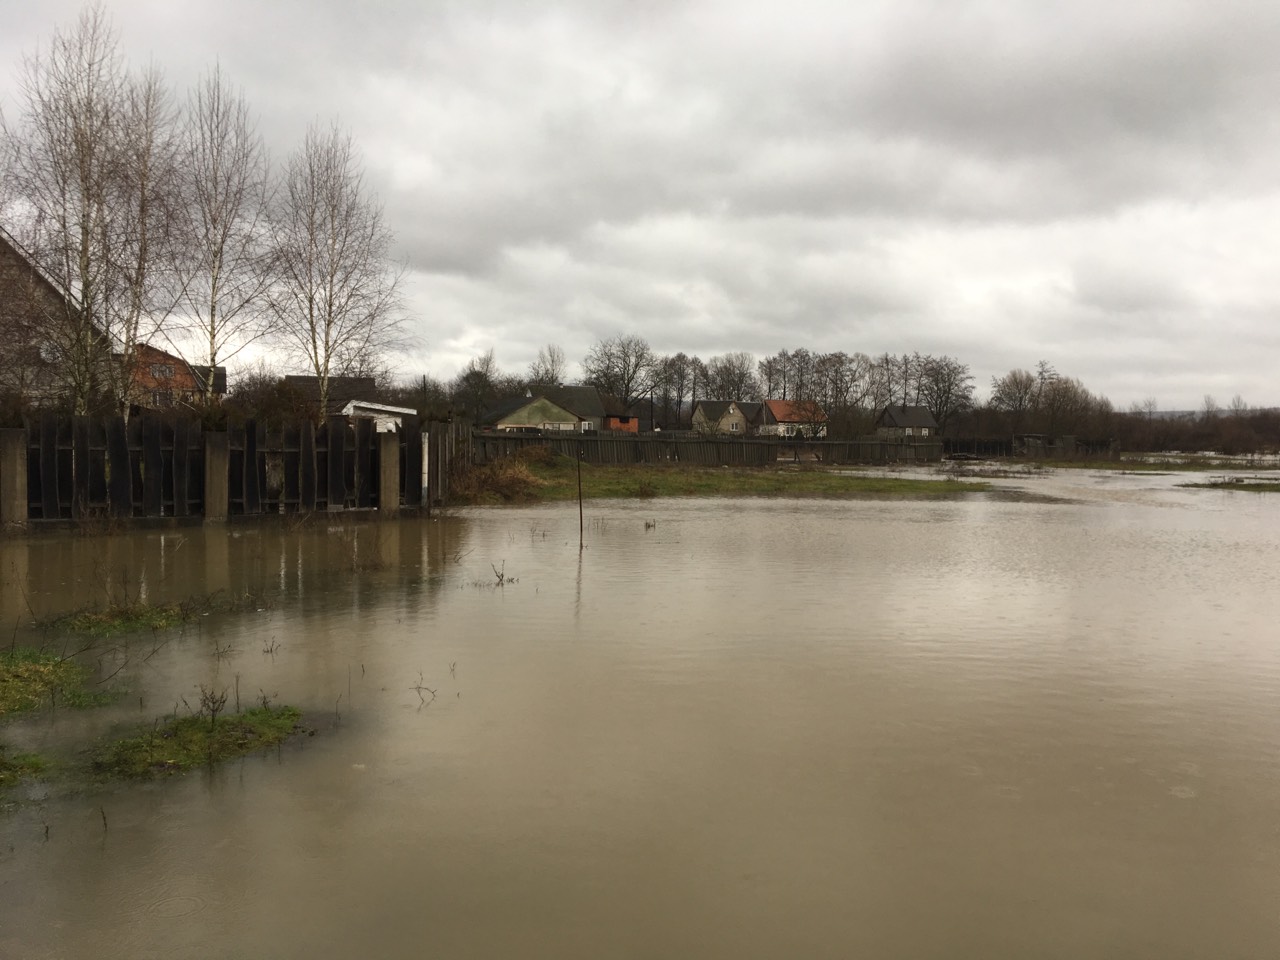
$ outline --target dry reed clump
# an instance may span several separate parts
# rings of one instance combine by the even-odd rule
[[[527,446],[518,451],[513,459],[528,465],[545,466],[555,466],[559,460],[566,460],[572,464],[572,460],[556,453],[549,447],[544,445]]]
[[[531,472],[526,462],[517,456],[498,460],[488,464],[473,466],[453,482],[452,495],[473,502],[521,502],[536,499],[536,491],[545,484]]]

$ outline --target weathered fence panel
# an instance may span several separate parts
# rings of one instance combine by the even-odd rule
[[[388,516],[403,506],[414,508],[447,503],[450,478],[459,465],[472,462],[470,424],[410,422],[397,437],[377,433],[372,419],[331,416],[318,431],[310,421],[270,430],[252,420],[221,433],[204,433],[198,422],[145,415],[132,418],[71,418],[48,414],[20,429],[5,432],[7,456],[0,481],[6,523],[110,517],[119,519],[165,517],[224,520],[231,516],[253,516],[317,510],[383,509]]]

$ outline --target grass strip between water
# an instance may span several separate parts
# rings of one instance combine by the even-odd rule
[[[701,467],[645,464],[603,465],[582,464],[583,495],[587,498],[643,498],[733,496],[800,496],[825,497],[888,496],[942,497],[991,489],[988,483],[889,477],[813,466],[727,467]],[[472,504],[517,503],[572,500],[577,497],[577,465],[572,458],[552,454],[545,448],[529,448],[520,455],[477,467],[452,488],[454,495]]]
[[[1275,493],[1280,492],[1280,481],[1232,479],[1222,479],[1208,482],[1179,484],[1179,486],[1190,488],[1212,489],[1245,492],[1266,493]]]
[[[135,735],[114,741],[103,748],[93,760],[94,771],[100,776],[136,779],[156,776],[214,764],[245,755],[282,742],[299,729],[301,713],[297,708],[289,706],[251,708],[239,714],[211,717],[202,713],[183,717],[170,717],[141,730]]]

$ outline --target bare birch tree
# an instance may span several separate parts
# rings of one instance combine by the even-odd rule
[[[109,235],[108,200],[115,171],[112,123],[119,110],[124,72],[111,29],[101,9],[87,9],[72,29],[55,33],[48,51],[25,60],[20,89],[24,102],[17,128],[4,130],[13,150],[11,184],[20,209],[29,215],[16,227],[50,279],[67,295],[63,302],[46,306],[44,351],[76,413],[85,413],[101,386],[111,354],[103,332],[107,266],[103,242]]]
[[[274,336],[307,364],[319,381],[321,410],[328,404],[330,377],[368,369],[379,355],[402,342],[403,323],[399,299],[400,273],[390,261],[392,235],[384,223],[381,206],[365,187],[363,171],[351,137],[335,126],[326,129],[314,124],[288,162],[274,207],[273,226],[275,279],[270,300]]]
[[[232,358],[267,332],[267,287],[270,276],[266,207],[268,200],[268,160],[243,93],[233,90],[216,65],[190,93],[180,149],[182,182],[182,229],[186,240],[181,279],[182,308],[189,321],[188,332],[198,344],[195,354],[209,369],[201,384],[203,403],[208,407],[214,399],[214,368]]]
[[[172,115],[161,79],[154,70],[131,78],[119,53],[116,34],[101,6],[86,7],[72,27],[56,31],[48,50],[25,60],[20,89],[22,112],[17,126],[3,131],[12,151],[11,190],[23,220],[16,225],[41,270],[66,296],[60,304],[45,308],[43,349],[74,412],[83,413],[105,393],[124,412],[128,408],[131,361],[166,311],[160,280],[168,232]]]
[[[112,400],[122,414],[128,411],[138,379],[139,347],[152,342],[172,312],[176,299],[177,116],[168,91],[158,70],[151,66],[139,76],[126,78],[121,122],[118,128],[118,168],[114,215],[117,227],[111,247],[107,249],[112,285],[105,300],[106,332],[119,353],[107,367],[107,380]]]

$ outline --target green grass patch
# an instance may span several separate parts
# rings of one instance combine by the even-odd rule
[[[94,770],[100,776],[137,779],[177,772],[229,760],[280,743],[299,729],[301,711],[291,706],[252,708],[238,714],[211,717],[204,713],[160,721],[132,736],[111,742],[98,752],[93,761]]]
[[[0,718],[13,714],[53,706],[86,707],[100,705],[111,700],[110,694],[93,690],[89,685],[91,670],[76,660],[40,650],[12,649],[0,654]]]
[[[587,498],[639,498],[737,496],[802,496],[825,497],[886,496],[942,496],[988,490],[991,484],[948,479],[932,480],[877,476],[824,467],[701,467],[661,464],[596,465],[582,464],[583,495]],[[512,458],[479,468],[463,491],[467,503],[519,503],[572,500],[577,498],[577,465],[571,457],[547,455],[546,448],[530,448],[543,451],[543,455]]]
[[[190,618],[190,611],[182,605],[173,604],[159,605],[138,601],[126,604],[114,604],[102,610],[80,612],[57,619],[51,625],[68,631],[99,636],[108,636],[145,630],[159,630],[177,626]]]
[[[1178,484],[1179,486],[1191,488],[1213,489],[1246,492],[1267,493],[1280,493],[1280,481],[1237,479],[1227,478],[1229,479],[1218,479],[1207,482]]]
[[[20,781],[41,774],[47,767],[47,763],[40,755],[32,753],[21,753],[8,756],[3,745],[0,745],[0,790],[14,785]]]

